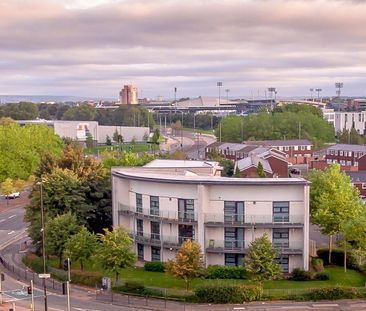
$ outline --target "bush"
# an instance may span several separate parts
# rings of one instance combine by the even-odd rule
[[[322,271],[324,272],[320,272],[316,273],[315,278],[315,280],[321,280],[319,281],[328,280],[330,279],[330,274],[328,272]]]
[[[95,287],[96,285],[101,286],[103,277],[102,273],[98,272],[93,272],[77,270],[72,270],[71,273],[71,282],[75,284],[79,284],[91,287]]]
[[[163,262],[146,262],[144,265],[144,269],[145,271],[160,272],[164,272],[165,270],[165,266]]]
[[[164,297],[162,290],[153,288],[147,288],[141,283],[134,281],[129,281],[124,284],[125,285],[119,286],[115,286],[113,287],[113,291],[117,292],[126,293],[145,296]]]
[[[322,288],[314,289],[305,295],[307,299],[312,300],[326,300],[347,299],[351,299],[358,298],[362,297],[361,293],[357,290],[354,288],[349,287],[345,287],[335,286],[337,287]]]
[[[244,267],[226,266],[212,265],[207,268],[206,278],[211,279],[246,279],[247,277]]]
[[[316,272],[318,272],[323,271],[324,268],[323,263],[323,259],[319,258],[312,258],[312,261],[311,262],[313,267]]]
[[[205,303],[218,303],[216,304],[237,303],[249,302],[251,301],[260,300],[263,294],[263,290],[262,285],[233,285],[211,284],[202,285],[195,289],[195,295],[197,298],[198,302]]]
[[[41,258],[34,254],[30,253],[22,257],[22,262],[33,271],[36,273],[43,273],[43,263],[42,258]]]
[[[296,268],[292,271],[291,275],[291,279],[295,281],[308,281],[312,279],[312,275],[311,272],[303,270],[299,268]]]
[[[339,266],[343,266],[344,264],[344,255],[343,250],[337,249],[333,249],[332,252],[331,260],[331,264]],[[322,259],[324,264],[325,265],[329,265],[329,250],[330,249],[327,248],[323,249],[319,249],[317,252],[318,257]],[[357,263],[355,260],[354,256],[352,256],[351,252],[347,252],[347,267],[349,268],[358,270],[359,268]]]

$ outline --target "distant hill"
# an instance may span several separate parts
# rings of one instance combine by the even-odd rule
[[[114,100],[116,99],[104,98],[92,98],[73,96],[63,96],[43,95],[0,95],[0,104],[11,103],[16,103],[22,101],[32,102],[36,103],[45,102],[76,102],[92,100],[92,101],[109,100]]]

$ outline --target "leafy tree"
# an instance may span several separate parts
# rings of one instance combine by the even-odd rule
[[[337,164],[333,164],[324,171],[314,171],[308,176],[312,184],[310,191],[311,219],[313,223],[319,225],[322,233],[329,236],[329,262],[331,262],[332,240],[333,236],[341,232],[344,225],[358,218],[364,208],[363,204],[359,196],[357,189],[352,185],[349,177],[340,170],[340,166]]]
[[[219,164],[223,167],[222,176],[227,177],[232,177],[234,173],[234,165],[232,161],[230,160],[225,159],[221,159],[219,162]]]
[[[7,196],[7,206],[9,202],[9,198],[8,195],[12,194],[14,192],[14,188],[13,181],[11,178],[7,178],[2,184],[1,182],[1,193],[6,196]]]
[[[7,117],[3,117],[1,118],[0,119],[0,126],[7,126],[12,124],[16,124],[16,122],[11,118]]]
[[[176,277],[184,279],[186,285],[186,289],[188,290],[193,279],[201,275],[204,268],[203,257],[199,243],[187,239],[181,246],[176,255],[175,259],[168,262],[166,268],[167,272],[172,275]]]
[[[62,142],[60,138],[54,134],[53,130],[44,125],[28,125],[21,127],[17,124],[12,123],[8,125],[0,125],[0,182],[9,177],[13,179],[21,179],[25,180],[35,172],[40,162],[41,156],[45,153],[50,153],[56,155],[60,155],[62,148]]]
[[[70,237],[76,233],[79,229],[77,222],[76,217],[69,212],[69,213],[58,215],[54,218],[50,218],[46,221],[45,228],[45,243],[47,254],[57,256],[59,259],[59,267],[61,267],[62,259],[66,244]]]
[[[146,142],[148,141],[149,137],[149,136],[147,132],[145,132],[143,136],[143,141]]]
[[[92,135],[87,135],[86,140],[86,147],[88,148],[92,148],[94,144],[93,138]]]
[[[173,152],[175,153],[169,154],[169,159],[178,160],[188,160],[188,156],[187,155],[184,151],[178,150],[177,151]]]
[[[152,137],[152,139],[151,139],[154,144],[158,144],[159,143],[160,135],[160,130],[157,128],[156,128]]]
[[[275,261],[279,256],[277,250],[273,247],[271,242],[269,239],[267,234],[264,234],[263,236],[256,239],[252,242],[250,246],[248,251],[248,255],[244,259],[244,266],[246,270],[251,276],[254,279],[259,281],[276,279],[280,278],[282,273],[280,265]]]
[[[87,104],[83,104],[77,107],[73,107],[69,109],[63,114],[62,118],[63,120],[80,121],[91,121],[95,119],[96,114],[96,110],[94,107]]]
[[[135,254],[132,247],[132,240],[125,229],[121,228],[114,228],[112,232],[107,229],[104,230],[104,234],[98,234],[99,239],[101,244],[95,256],[100,265],[102,269],[108,272],[114,273],[117,281],[120,273],[123,268],[129,267],[133,265],[136,259]]]
[[[265,178],[266,176],[266,174],[264,170],[263,166],[261,162],[258,162],[258,165],[256,171],[258,176],[262,178]]]
[[[239,167],[237,166],[235,169],[235,171],[234,176],[237,177],[241,177],[241,175]]]
[[[112,144],[111,138],[110,138],[108,134],[106,137],[106,144],[107,146],[111,146]]]
[[[71,258],[71,260],[76,262],[79,261],[82,272],[84,269],[84,262],[90,259],[93,254],[94,254],[96,250],[98,245],[96,236],[88,231],[86,227],[82,227],[80,231],[69,238],[65,246],[65,255]]]

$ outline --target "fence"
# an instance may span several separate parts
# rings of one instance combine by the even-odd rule
[[[26,282],[33,280],[34,285],[37,285],[41,287],[43,286],[43,280],[45,280],[47,289],[49,289],[59,294],[63,294],[63,289],[62,282],[60,282],[54,279],[40,279],[38,275],[38,274],[23,268],[18,267],[7,262],[4,258],[0,257],[0,262],[8,272],[17,278],[22,280]]]
[[[153,310],[166,310],[185,311],[188,305],[185,300],[179,301],[173,300],[166,297],[139,296],[127,294],[118,294],[111,291],[97,290],[96,293],[96,300],[101,302],[110,303],[115,305],[137,307],[145,308],[149,308]]]

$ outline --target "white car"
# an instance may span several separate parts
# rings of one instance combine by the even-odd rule
[[[15,192],[13,193],[12,193],[5,197],[9,198],[7,199],[13,199],[21,197],[20,196],[20,192]]]

